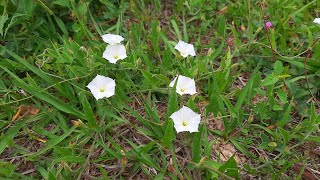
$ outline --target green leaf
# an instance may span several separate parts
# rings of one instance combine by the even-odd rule
[[[281,75],[284,69],[283,65],[281,61],[276,61],[274,64],[274,71],[275,75]]]
[[[234,158],[234,154],[228,161],[219,168],[219,171],[226,174],[227,175],[231,177],[233,177],[237,179],[239,179],[239,175],[238,170],[237,163]]]
[[[174,20],[172,20],[170,21],[175,31],[176,35],[177,35],[179,40],[182,40],[182,36],[180,32],[179,28],[177,24]]]
[[[241,93],[240,94],[236,104],[235,107],[236,112],[238,112],[243,104],[246,100],[249,101],[253,96],[254,95],[254,91],[253,90],[259,86],[260,80],[260,76],[256,73],[254,72],[247,83],[245,87],[243,88]]]
[[[164,173],[160,172],[161,173],[158,173],[156,177],[155,176],[154,180],[163,180],[164,178]]]
[[[0,136],[0,154],[2,154],[2,153],[8,145],[19,132],[21,128],[25,125],[26,121],[26,120],[22,121],[21,121],[14,126],[10,127],[10,128],[6,133],[5,135]]]
[[[274,84],[278,82],[279,80],[279,78],[274,74],[269,74],[264,80],[261,85],[262,86],[266,86]]]
[[[48,174],[48,180],[57,180],[57,178],[49,169]]]
[[[55,147],[58,144],[68,137],[69,137],[71,133],[73,133],[76,128],[77,128],[76,126],[72,126],[69,130],[62,135],[55,139],[50,140],[46,142],[46,146],[37,152],[30,155],[28,158],[32,158],[31,159],[45,152],[50,149]]]
[[[78,5],[78,10],[80,14],[80,15],[84,16],[87,12],[88,11],[87,8],[87,3],[80,1]]]
[[[10,22],[7,26],[4,32],[4,35],[5,37],[9,29],[20,22],[24,21],[29,18],[27,16],[26,14],[16,13],[11,17],[11,18]]]
[[[289,135],[288,131],[287,131],[284,129],[280,127],[278,127],[278,129],[280,132],[282,136],[285,143],[286,145],[289,141]]]
[[[277,95],[282,103],[285,104],[287,103],[287,93],[281,89],[280,88],[277,92]]]
[[[82,113],[78,110],[72,107],[56,97],[53,96],[46,93],[45,93],[37,87],[33,87],[25,83],[23,80],[16,76],[16,75],[6,68],[2,66],[0,66],[3,69],[12,77],[21,87],[29,93],[48,103],[52,105],[61,111],[71,114],[72,114],[82,119],[85,119],[85,117],[83,113]]]
[[[212,54],[211,54],[210,58],[212,61],[217,57],[219,56],[222,51],[222,50],[225,45],[225,44],[226,43],[222,42],[217,49],[216,48]]]
[[[53,78],[50,77],[42,71],[29,63],[24,59],[19,56],[13,52],[7,49],[6,47],[2,46],[1,46],[4,50],[20,63],[22,64],[27,68],[44,80],[49,84],[53,84],[56,83],[54,87],[63,94],[67,94],[69,97],[70,93],[65,89],[64,89],[62,85],[57,83],[56,82]]]
[[[70,5],[69,4],[69,0],[57,0],[52,3],[55,4],[65,7],[69,7]]]
[[[166,121],[170,120],[169,119],[169,115],[170,117],[174,112],[178,110],[178,99],[176,91],[177,79],[176,81],[172,89],[171,89],[169,98],[168,103],[168,107],[166,113]]]
[[[4,32],[3,30],[5,22],[8,20],[8,14],[4,14],[6,15],[1,15],[0,18],[0,33],[2,37]]]
[[[277,124],[279,127],[283,127],[287,122],[291,120],[291,115],[290,117],[291,110],[293,103],[293,98],[292,98],[289,105],[288,106],[280,121],[277,122]]]
[[[85,92],[80,92],[79,95],[80,101],[83,107],[84,113],[86,117],[87,122],[88,120],[88,125],[90,128],[94,128],[97,127],[96,118],[95,120],[94,112],[93,112],[89,102],[88,101],[87,97],[85,96]]]
[[[275,38],[275,36],[274,29],[269,29],[270,38],[271,44],[273,49],[277,49]]]
[[[277,143],[275,142],[269,142],[268,145],[270,147],[277,147]]]
[[[56,20],[57,24],[62,32],[67,36],[68,36],[68,31],[64,23],[59,17],[54,15],[54,19]]]
[[[236,141],[236,139],[230,139],[230,140],[235,147],[244,154],[248,157],[252,158],[250,159],[255,159],[255,157],[246,149],[241,144]]]
[[[309,45],[308,45],[310,48],[313,44],[313,35],[311,31],[307,28],[308,34]]]
[[[201,139],[202,135],[201,137],[204,127],[204,125],[201,125],[199,129],[199,132],[194,133],[194,135],[192,145],[192,155],[193,153],[192,161],[196,163],[198,163],[200,161],[201,157],[202,147],[201,143],[202,137]]]
[[[283,110],[282,106],[276,104],[272,106],[272,109],[276,111]]]
[[[183,12],[183,33],[184,39],[182,39],[186,42],[188,42],[188,36],[186,24],[185,18],[185,14]]]
[[[11,162],[4,162],[0,160],[0,169],[1,169],[0,173],[0,177],[8,177],[8,178],[12,176],[16,168]]]
[[[167,147],[169,147],[170,146],[172,141],[173,141],[174,137],[173,125],[173,121],[169,121],[164,135],[162,141],[163,141],[163,145]]]
[[[218,162],[211,160],[206,160],[205,163],[205,165],[214,169],[218,170],[220,168],[222,164]],[[210,171],[211,175],[211,179],[215,179],[216,178],[217,180],[219,176],[218,173],[215,172],[215,171],[208,169]]]
[[[222,16],[218,16],[218,21],[217,19],[216,27],[218,27],[217,30],[218,34],[222,37],[225,37],[226,31],[226,19],[224,15],[220,15]]]

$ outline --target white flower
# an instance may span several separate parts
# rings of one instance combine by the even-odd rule
[[[189,108],[185,106],[184,105],[181,109],[173,113],[170,117],[174,122],[174,126],[177,132],[177,133],[185,131],[189,131],[190,133],[194,132],[198,132],[198,127],[200,122],[201,116],[201,115],[194,112]]]
[[[320,24],[320,18],[315,18],[313,22],[319,24]]]
[[[185,43],[185,42],[180,40],[176,46],[174,48],[180,52],[181,56],[183,56],[185,59],[188,55],[192,56],[196,56],[194,48],[195,47],[191,44]]]
[[[115,44],[117,45],[111,45],[107,46],[105,51],[103,53],[103,58],[107,59],[109,62],[114,64],[119,60],[125,59],[127,57],[126,52],[125,46],[120,44]]]
[[[121,43],[121,41],[125,40],[124,39],[123,37],[119,35],[110,34],[106,34],[101,36],[104,42],[109,43],[107,44],[113,45]]]
[[[91,92],[96,99],[97,100],[105,97],[107,98],[113,96],[115,93],[115,89],[116,83],[115,85],[115,80],[111,79],[111,78],[99,75],[97,75],[86,87],[90,89]]]
[[[176,92],[181,95],[185,94],[189,94],[192,95],[196,93],[196,91],[195,80],[185,76],[179,75],[175,78],[174,79],[169,85],[169,87],[173,87],[178,77],[178,79],[176,87]]]

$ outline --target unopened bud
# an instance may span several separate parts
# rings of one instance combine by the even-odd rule
[[[72,148],[76,147],[75,146],[75,142],[74,141],[70,141],[69,143],[69,147]]]
[[[82,121],[78,119],[79,120],[71,120],[72,124],[77,127],[80,127],[84,125]]]
[[[207,56],[211,56],[213,52],[212,48],[209,48],[208,53],[207,51]]]

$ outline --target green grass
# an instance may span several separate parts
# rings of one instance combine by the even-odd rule
[[[15,179],[196,179],[242,179],[251,177],[267,179],[300,179],[309,176],[320,177],[320,136],[319,132],[320,118],[320,77],[320,25],[313,23],[314,17],[320,17],[320,2],[300,0],[267,1],[195,0],[162,1],[158,0],[123,1],[113,0],[88,1],[60,0],[53,1],[5,0],[0,3],[0,178]],[[176,133],[169,115],[185,106],[202,115],[198,133]],[[118,34],[125,38],[124,43],[129,57],[113,65],[101,57],[107,45],[100,36],[107,33]],[[116,80],[116,91],[115,96],[97,101],[86,86],[98,73]],[[178,74],[194,78],[198,94],[179,96],[173,88],[168,88],[170,82]],[[194,44],[197,56],[183,59],[174,47],[179,40]],[[266,31],[264,24],[268,21],[272,22],[273,28]]]

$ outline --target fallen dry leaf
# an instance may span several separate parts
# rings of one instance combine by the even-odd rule
[[[25,106],[23,105],[19,107],[16,113],[12,118],[12,121],[14,121],[30,115],[35,115],[39,113],[40,111],[40,109],[39,108],[35,108],[31,106]]]
[[[234,157],[237,163],[243,163],[245,160],[245,158],[238,155],[237,151],[234,146],[230,143],[224,143],[220,142],[213,145],[213,149],[215,152],[217,156],[218,159],[219,157],[221,161],[225,162],[230,159],[231,156],[235,155]]]
[[[303,171],[302,176],[303,179],[308,180],[317,180],[318,178],[307,168],[306,167]],[[291,167],[291,168],[295,173],[299,174],[301,170],[302,166],[303,167],[302,163],[298,163]]]
[[[22,107],[21,105],[18,109],[18,110],[14,116],[13,115],[12,121],[15,121],[17,118],[18,120],[18,118],[20,115],[22,111]]]
[[[223,14],[227,12],[228,6],[226,6],[224,7],[217,12],[217,14]]]

